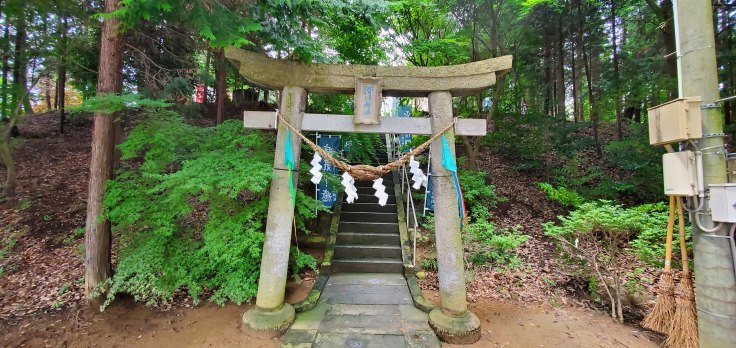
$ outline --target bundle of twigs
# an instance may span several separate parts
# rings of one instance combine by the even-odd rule
[[[668,333],[668,338],[665,342],[665,346],[675,348],[695,348],[699,347],[697,320],[693,281],[689,268],[689,261],[687,251],[684,221],[682,203],[682,197],[677,197],[678,214],[680,238],[680,249],[682,256],[682,276],[677,291],[677,305],[672,324]]]
[[[672,325],[672,319],[675,313],[675,308],[676,304],[675,299],[674,283],[671,270],[671,259],[675,212],[675,197],[670,195],[669,206],[669,212],[667,228],[665,262],[658,286],[659,289],[657,299],[653,309],[642,323],[643,327],[662,333],[668,333]]]

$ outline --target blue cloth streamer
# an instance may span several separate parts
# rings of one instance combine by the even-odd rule
[[[464,202],[462,191],[459,182],[457,170],[457,164],[454,156],[451,150],[448,142],[445,135],[442,135],[442,164],[445,169],[452,172],[453,180],[455,185],[458,202],[458,206],[460,219],[461,230],[463,226],[467,215],[465,207]]]

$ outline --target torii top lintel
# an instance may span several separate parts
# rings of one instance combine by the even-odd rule
[[[449,91],[455,96],[469,95],[487,88],[495,84],[497,74],[502,74],[512,68],[512,55],[504,56],[471,63],[449,66],[425,67],[348,65],[308,64],[271,58],[261,54],[231,47],[225,49],[225,55],[239,70],[240,74],[250,82],[262,87],[279,90],[286,86],[298,86],[317,93],[344,93],[349,94],[354,92],[357,77],[373,77],[382,79],[382,91],[384,96],[415,97],[427,96],[428,93],[436,91]]]

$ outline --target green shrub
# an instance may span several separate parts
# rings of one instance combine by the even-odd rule
[[[549,137],[547,130],[553,128],[554,123],[550,118],[537,114],[530,113],[528,114],[513,114],[503,115],[499,114],[494,121],[497,125],[497,131],[491,132],[484,138],[484,142],[489,146],[491,150],[503,156],[508,159],[516,161],[516,168],[520,170],[533,170],[543,168],[542,156],[549,150]]]
[[[583,197],[576,192],[568,189],[564,187],[560,187],[556,188],[548,183],[539,182],[535,184],[546,194],[549,199],[562,205],[568,207],[577,207],[581,205],[584,201]]]
[[[545,233],[555,239],[568,266],[585,278],[596,278],[596,290],[600,288],[605,289],[612,305],[612,316],[620,321],[624,320],[620,306],[621,288],[637,289],[643,280],[631,275],[641,263],[627,256],[631,254],[638,256],[639,260],[650,265],[661,266],[664,255],[668,210],[664,204],[648,204],[627,208],[609,201],[585,202],[566,216],[559,216],[560,225],[550,222],[543,224]],[[675,251],[679,244],[675,238]]]
[[[472,222],[468,223],[464,230],[464,245],[469,254],[469,258],[472,263],[478,265],[487,265],[504,268],[508,267],[515,268],[520,266],[521,262],[515,252],[529,237],[521,232],[519,227],[512,229],[497,229],[494,223],[489,220],[491,216],[490,212],[483,207],[477,207],[473,209],[471,218]]]
[[[464,198],[467,205],[472,206],[478,205],[488,208],[500,201],[503,201],[503,198],[497,195],[495,186],[487,183],[487,174],[484,172],[460,169],[458,175],[459,180]]]
[[[613,141],[605,147],[604,155],[606,159],[623,172],[622,177],[614,182],[614,186],[617,193],[629,196],[636,202],[648,202],[660,200],[662,193],[662,163],[661,156],[663,152],[661,148],[651,146],[648,142],[648,128],[644,125],[631,124],[631,138],[620,141]],[[602,187],[606,184],[601,182]]]
[[[252,299],[256,294],[268,201],[268,192],[272,175],[274,138],[255,131],[245,131],[239,121],[228,121],[216,127],[200,128],[184,123],[182,117],[170,111],[148,112],[145,120],[134,129],[120,148],[123,160],[128,160],[115,179],[108,182],[105,198],[106,215],[120,235],[120,254],[115,274],[111,280],[107,305],[118,293],[130,293],[136,300],[151,304],[170,299],[177,290],[186,290],[195,302],[206,292],[211,300],[221,304],[228,300],[238,303]],[[304,220],[315,217],[315,209],[325,210],[320,203],[299,190],[297,194],[296,225],[305,231]],[[300,254],[292,254],[297,266],[316,266]]]

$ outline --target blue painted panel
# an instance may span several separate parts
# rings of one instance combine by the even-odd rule
[[[322,201],[325,206],[331,208],[337,203],[337,198],[338,188],[323,179],[319,184],[317,188],[317,196],[318,200]],[[319,135],[317,140],[319,146],[328,151],[340,152],[340,135]],[[336,174],[338,173],[338,169],[329,162],[323,159],[321,163],[323,167],[322,172]]]

